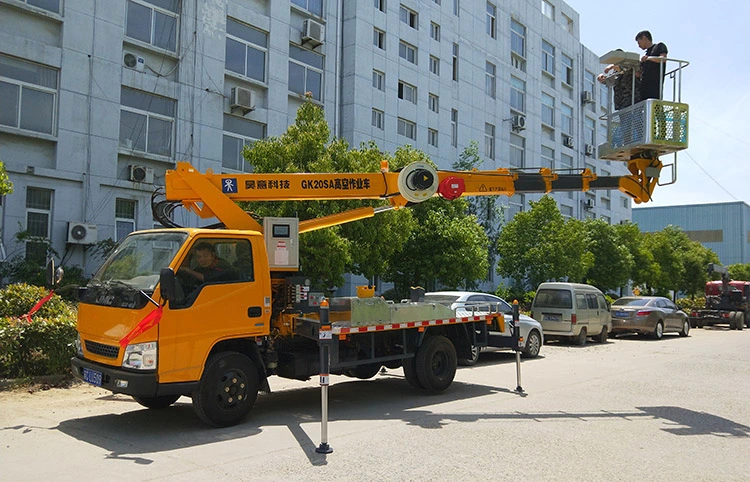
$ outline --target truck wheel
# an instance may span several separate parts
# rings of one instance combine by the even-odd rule
[[[454,345],[448,339],[442,336],[432,336],[427,338],[417,352],[415,359],[416,369],[417,375],[421,384],[427,391],[435,393],[440,392],[448,388],[452,382],[456,373],[457,359]]]
[[[682,337],[687,337],[691,326],[690,325],[689,321],[685,320],[684,322],[683,320],[683,325],[682,329],[679,334]]]
[[[659,320],[656,325],[654,330],[652,334],[653,338],[659,340],[663,337],[663,321]]]
[[[744,316],[743,312],[742,312],[737,311],[736,314],[735,325],[737,330],[742,331],[744,327]]]
[[[180,395],[164,395],[166,396],[146,397],[133,396],[134,400],[141,405],[147,408],[154,409],[162,409],[166,408],[170,406],[180,398]]]
[[[750,328],[750,311],[745,311],[743,314],[744,321],[745,327]]]
[[[372,378],[377,375],[382,365],[375,363],[371,364],[359,365],[353,368],[349,369],[345,371],[345,375],[351,377],[365,380]]]
[[[581,330],[578,335],[573,338],[573,343],[576,345],[581,346],[585,346],[587,339],[587,331],[586,327],[582,327]]]
[[[408,383],[414,388],[421,389],[426,389],[421,383],[417,375],[415,364],[415,357],[403,359],[402,365],[405,377]]]
[[[193,393],[192,397],[194,409],[199,418],[208,424],[219,427],[227,427],[241,422],[253,406],[257,397],[259,386],[259,379],[258,372],[252,361],[246,356],[237,352],[223,352],[210,357],[207,363],[197,389]]]
[[[733,311],[729,313],[729,329],[731,330],[735,330],[736,326],[736,313]]]

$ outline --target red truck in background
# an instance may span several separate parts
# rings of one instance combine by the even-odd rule
[[[708,265],[708,274],[717,273],[721,274],[721,280],[707,282],[705,290],[706,298],[705,309],[693,310],[690,316],[691,327],[701,327],[719,324],[728,324],[731,330],[741,330],[746,326],[750,329],[750,282],[744,281],[731,280],[726,267],[712,263]]]

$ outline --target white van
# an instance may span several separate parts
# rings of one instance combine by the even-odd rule
[[[593,286],[583,284],[559,282],[545,282],[538,287],[531,309],[531,317],[541,322],[546,339],[559,338],[571,338],[576,345],[585,345],[587,337],[594,337],[596,341],[602,343],[606,342],[611,326],[611,317],[610,308],[602,292]]]

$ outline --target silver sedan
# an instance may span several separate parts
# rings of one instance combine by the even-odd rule
[[[621,297],[613,303],[611,309],[612,327],[611,332],[612,336],[625,333],[649,334],[656,339],[661,339],[664,333],[673,332],[678,333],[682,336],[687,336],[690,328],[688,316],[671,301],[667,298],[651,296],[637,297]]]
[[[510,336],[512,325],[512,306],[501,298],[490,294],[474,292],[456,291],[439,291],[425,294],[425,301],[439,303],[449,306],[456,311],[456,316],[471,316],[479,313],[493,311],[503,312],[506,323],[506,330],[502,335]],[[531,317],[521,314],[519,318],[521,331],[520,335],[526,341],[522,353],[525,357],[534,358],[538,356],[544,339],[542,325]],[[459,365],[472,365],[476,363],[479,356],[480,348],[472,347],[472,357],[467,359],[459,359]]]

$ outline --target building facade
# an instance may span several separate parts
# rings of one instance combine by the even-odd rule
[[[408,143],[426,152],[440,168],[449,169],[472,140],[479,143],[484,169],[519,168],[591,169],[600,175],[619,175],[627,171],[621,163],[597,160],[594,147],[603,141],[606,129],[599,117],[607,112],[606,90],[594,80],[601,68],[596,55],[579,42],[579,15],[564,2],[553,0],[516,0],[509,2],[474,0],[291,0],[0,0],[0,155],[16,188],[2,204],[2,242],[6,256],[44,257],[36,243],[15,241],[19,230],[48,239],[67,264],[79,265],[90,274],[101,261],[91,255],[91,242],[110,238],[117,241],[133,230],[154,227],[149,199],[155,187],[163,185],[165,171],[185,160],[201,171],[241,172],[249,169],[241,155],[244,144],[286,132],[307,92],[323,107],[334,135],[347,139],[352,147],[371,140],[386,152]],[[614,224],[631,216],[630,200],[618,191],[554,194],[563,215],[577,218],[598,217]],[[516,195],[506,200],[508,219],[540,196]],[[186,216],[177,223],[195,225],[197,221]]]
[[[642,232],[652,232],[659,231],[670,225],[676,226],[682,229],[691,240],[697,241],[717,254],[722,264],[727,265],[742,263],[750,263],[750,206],[743,202],[735,202],[708,204],[699,204],[679,206],[651,207],[636,208],[632,210],[632,220],[638,225]]]

